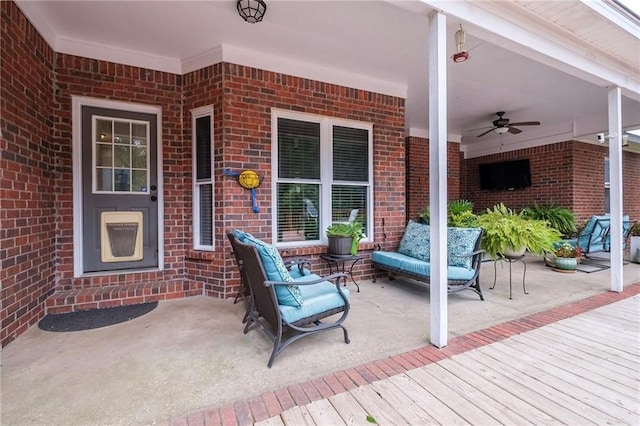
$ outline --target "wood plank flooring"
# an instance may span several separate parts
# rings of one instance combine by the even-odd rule
[[[261,426],[284,425],[288,426],[311,425],[372,425],[368,418],[380,425],[462,425],[466,424],[485,425],[601,425],[605,424],[640,425],[640,295],[630,298],[476,349],[415,369],[292,409],[256,424]]]

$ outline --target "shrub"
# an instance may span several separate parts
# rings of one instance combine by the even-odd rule
[[[524,214],[529,218],[539,220],[543,220],[548,222],[550,226],[558,230],[563,236],[567,237],[576,234],[576,223],[575,216],[572,211],[566,208],[550,205],[544,206],[536,204],[523,209]]]

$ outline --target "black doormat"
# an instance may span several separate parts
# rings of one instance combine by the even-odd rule
[[[151,311],[157,307],[158,301],[147,303],[81,311],[59,314],[47,314],[38,324],[39,328],[46,331],[59,332],[78,331],[99,328],[131,320],[147,313]]]

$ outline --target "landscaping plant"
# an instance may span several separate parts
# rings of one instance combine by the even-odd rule
[[[546,252],[554,252],[553,243],[559,240],[561,236],[559,231],[549,226],[546,221],[528,218],[523,212],[517,213],[500,203],[489,209],[483,214],[478,216],[477,224],[484,229],[485,233],[482,240],[482,247],[488,255],[495,259],[507,251],[517,251],[522,248],[526,248],[529,252],[542,255]]]

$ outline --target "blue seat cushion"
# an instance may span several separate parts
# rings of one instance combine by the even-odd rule
[[[426,277],[430,277],[430,263],[422,261],[400,253],[394,252],[390,252],[374,251],[371,258],[373,262],[402,270],[412,274]],[[474,271],[465,267],[453,266],[447,266],[447,280],[468,280],[474,277]]]
[[[397,250],[399,253],[428,262],[430,259],[430,229],[429,225],[416,222],[412,220],[409,220]]]
[[[448,255],[448,266],[461,267],[471,270],[472,266],[472,257],[470,254],[474,251],[475,245],[481,233],[481,228],[471,228],[449,227],[447,235]]]
[[[319,314],[329,310],[344,306],[344,301],[338,292],[334,283],[327,281],[316,284],[299,286],[304,300],[304,305],[297,307],[285,305],[280,305],[279,307],[283,320],[288,323],[292,323],[304,318]],[[316,280],[322,278],[314,274],[309,274],[296,279],[295,282],[305,282]],[[349,300],[349,292],[345,287],[340,288]]]
[[[275,247],[260,240],[248,233],[240,234],[236,234],[234,229],[234,235],[241,235],[244,243],[250,243],[255,245],[267,275],[267,279],[271,281],[290,282],[294,281],[281,256]],[[294,285],[288,285],[286,286],[276,286],[275,289],[277,298],[280,305],[301,306],[305,302],[298,286]]]

